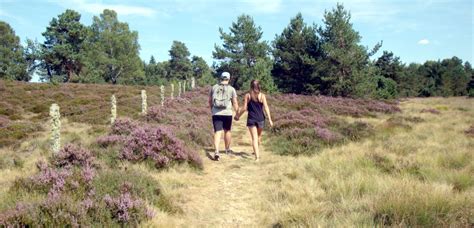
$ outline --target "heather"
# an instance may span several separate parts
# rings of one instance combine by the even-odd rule
[[[15,82],[0,80],[0,116],[0,147],[11,145],[17,145],[20,141],[30,137],[33,133],[38,132],[44,129],[40,123],[45,122],[49,119],[49,108],[53,103],[57,103],[61,109],[61,116],[68,119],[68,121],[96,125],[108,124],[110,120],[110,97],[115,94],[117,101],[117,115],[138,118],[141,112],[140,95],[141,89],[146,89],[148,92],[147,100],[149,105],[156,105],[160,103],[159,91],[159,87],[155,86],[135,86],[107,85],[73,84],[36,84],[19,82]]]
[[[170,128],[162,126],[152,125],[145,123],[139,123],[129,119],[117,119],[111,128],[110,135],[99,137],[96,143],[103,147],[107,147],[113,145],[118,145],[119,153],[117,158],[133,162],[151,161],[155,167],[159,169],[168,167],[175,163],[187,162],[196,167],[202,168],[202,161],[197,152],[188,148],[183,141],[176,137]]]
[[[128,172],[121,170],[108,170],[100,166],[92,152],[83,147],[67,143],[57,154],[52,156],[48,162],[40,161],[36,164],[38,172],[32,176],[17,179],[7,193],[9,197],[5,205],[10,205],[9,209],[3,208],[0,214],[0,224],[7,226],[60,226],[67,225],[72,226],[93,225],[114,226],[121,224],[136,225],[154,216],[154,207],[167,211],[171,211],[173,207],[163,195],[157,182],[145,174],[137,172]]]
[[[345,117],[361,118],[364,117],[373,117],[379,115],[399,113],[401,111],[394,102],[319,96],[307,96],[301,95],[290,94],[286,95],[279,95],[269,96],[269,101],[275,126],[270,131],[271,140],[267,141],[272,150],[278,154],[297,155],[311,155],[319,152],[324,148],[369,137],[375,133],[375,129],[371,124],[358,120],[354,122],[348,122]]]
[[[415,98],[398,101],[379,101],[360,99],[282,94],[269,94],[268,99],[276,126],[264,130],[261,162],[252,162],[252,150],[244,117],[233,125],[232,155],[222,154],[222,161],[212,161],[203,156],[210,149],[212,128],[207,101],[207,88],[193,89],[170,101],[168,90],[164,103],[152,99],[156,94],[147,89],[148,108],[146,116],[141,114],[140,90],[133,87],[117,86],[125,89],[133,111],[117,97],[117,119],[110,125],[110,96],[105,93],[103,101],[93,100],[101,113],[90,116],[93,122],[81,118],[90,114],[85,110],[69,116],[62,113],[70,108],[61,105],[61,150],[53,156],[50,141],[49,104],[44,105],[44,115],[21,110],[13,115],[0,114],[0,127],[20,123],[27,127],[40,126],[37,130],[26,133],[21,140],[7,139],[13,142],[0,148],[0,220],[5,224],[21,226],[143,226],[147,227],[212,226],[230,227],[235,226],[332,227],[371,226],[469,226],[472,222],[474,179],[471,128],[473,121],[472,99],[458,98]],[[81,94],[82,85],[51,85],[4,82],[9,85],[34,88],[49,87],[42,93],[57,93],[53,90],[66,90],[71,93],[70,102],[75,100],[75,93]],[[0,102],[9,103],[12,111],[17,106],[10,101],[16,99],[19,108],[38,101],[20,96],[15,98],[7,97]],[[108,85],[87,85],[91,95],[107,90]],[[438,110],[439,114],[422,111],[426,109]],[[209,216],[212,210],[219,216]]]

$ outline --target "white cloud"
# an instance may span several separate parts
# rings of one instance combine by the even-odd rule
[[[75,9],[81,10],[90,13],[94,14],[98,14],[102,13],[104,9],[110,9],[116,11],[118,15],[135,15],[147,17],[155,16],[156,11],[152,9],[144,7],[128,5],[118,4],[112,4],[94,3],[90,3],[84,0],[74,0],[71,5],[68,5],[68,7],[72,7]]]
[[[282,0],[245,0],[244,2],[248,4],[251,8],[249,9],[257,12],[266,13],[276,13],[280,12]]]
[[[418,44],[421,45],[427,45],[431,42],[427,39],[422,39],[418,41]]]
[[[0,10],[0,17],[8,18],[13,20],[20,24],[21,25],[25,25],[30,24],[22,17],[16,16],[9,13],[1,9]]]

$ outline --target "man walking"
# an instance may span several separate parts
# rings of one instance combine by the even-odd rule
[[[212,115],[212,119],[214,131],[214,147],[215,151],[214,156],[214,160],[219,160],[219,145],[221,137],[222,131],[224,131],[225,149],[226,153],[230,153],[232,117],[232,106],[236,112],[239,109],[236,91],[233,87],[229,85],[230,73],[226,72],[222,72],[220,79],[220,83],[214,85],[210,91],[209,96],[209,105],[211,109]]]

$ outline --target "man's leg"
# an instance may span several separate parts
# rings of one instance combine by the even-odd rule
[[[226,152],[230,149],[231,139],[231,131],[229,130],[225,130],[224,132],[224,136],[225,146]]]
[[[219,160],[219,147],[221,136],[223,129],[223,122],[221,117],[219,116],[215,116],[215,115],[211,118],[213,119],[214,135],[214,150],[215,148],[214,158],[215,160]]]
[[[218,153],[219,151],[219,147],[221,136],[222,130],[218,131],[217,130],[214,134],[214,145],[215,153]]]
[[[231,135],[232,120],[232,116],[226,116],[223,122],[224,133],[225,149],[227,154],[230,153]]]

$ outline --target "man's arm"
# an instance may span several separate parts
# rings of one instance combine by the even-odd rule
[[[232,104],[234,109],[237,114],[239,110],[239,106],[237,97],[236,96],[232,98]]]
[[[232,104],[235,111],[237,114],[239,111],[239,106],[237,96],[235,89],[233,89],[232,100]]]
[[[208,100],[208,104],[210,109],[212,110],[212,88],[211,88],[209,93]]]
[[[248,95],[249,94],[245,94],[244,97],[244,101],[242,105],[243,106],[239,108],[241,109],[237,112],[236,117],[238,120],[242,114],[246,111],[247,111]]]

